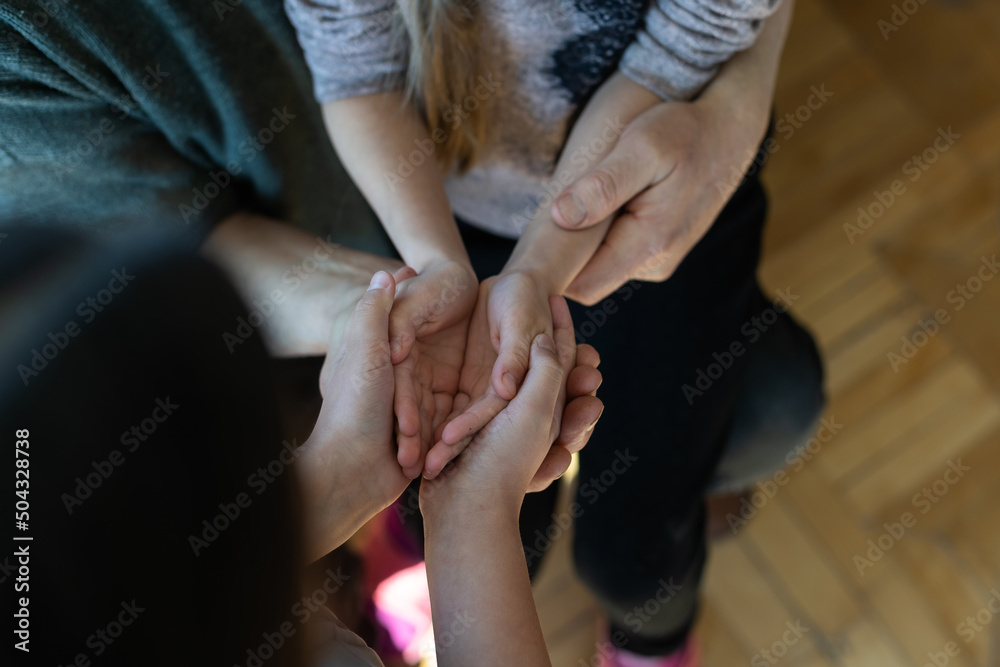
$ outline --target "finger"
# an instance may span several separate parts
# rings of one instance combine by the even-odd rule
[[[539,492],[549,487],[551,483],[561,477],[568,469],[572,462],[572,454],[566,449],[559,445],[553,445],[550,449],[535,475],[529,484],[526,492]]]
[[[547,331],[529,317],[516,316],[504,318],[498,325],[499,335],[499,343],[496,360],[491,375],[491,381],[496,392],[502,399],[511,400],[516,395],[528,369],[533,338]]]
[[[594,368],[598,368],[600,363],[600,358],[599,354],[595,348],[588,344],[580,344],[577,348],[577,366],[589,366]]]
[[[394,367],[395,388],[394,399],[394,410],[400,431],[406,436],[414,436],[418,434],[419,426],[419,407],[418,384],[413,375],[413,364],[406,361]]]
[[[564,372],[568,373],[576,364],[577,348],[572,318],[565,298],[561,296],[552,296],[548,299],[552,316],[553,328],[553,337]]]
[[[596,397],[587,395],[573,399],[567,405],[564,411],[560,434],[556,440],[556,444],[563,446],[570,452],[578,452],[587,444],[604,409],[602,401]]]
[[[589,395],[593,395],[600,386],[603,379],[602,375],[598,369],[588,366],[578,365],[570,371],[567,380],[567,396],[569,400],[579,397]]]
[[[397,364],[403,361],[409,354],[416,340],[416,324],[410,314],[408,304],[401,303],[394,308],[390,315],[389,339],[392,364]]]
[[[497,414],[507,406],[508,402],[498,396],[492,391],[488,391],[486,395],[471,403],[459,414],[452,419],[444,428],[441,434],[441,439],[444,443],[453,444],[457,443],[463,439],[472,435],[484,428]]]
[[[394,273],[393,276],[397,284],[414,277],[418,275],[414,268],[407,266],[403,266]]]
[[[555,342],[549,334],[540,334],[532,341],[530,367],[518,395],[512,402],[512,406],[517,406],[518,410],[524,410],[545,418],[548,423],[555,411],[556,403],[560,394],[564,389],[565,374],[558,353]]]
[[[438,476],[445,467],[463,451],[471,442],[476,434],[472,434],[452,444],[441,442],[436,443],[428,452],[424,462],[423,475],[425,479],[433,479]]]
[[[625,134],[608,155],[586,174],[567,187],[552,204],[551,214],[556,224],[567,229],[580,229],[592,226],[611,216],[639,193],[648,187],[657,176],[659,161],[646,143],[640,140],[641,135],[636,134],[634,140]]]
[[[585,305],[593,305],[611,293],[634,276],[637,265],[641,268],[645,267],[644,274],[649,275],[648,267],[658,262],[658,248],[647,243],[647,234],[635,233],[638,225],[636,217],[630,213],[626,213],[615,220],[601,245],[586,265],[571,283],[566,292],[569,297]]]

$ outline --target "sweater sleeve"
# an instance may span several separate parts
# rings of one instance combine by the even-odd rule
[[[654,0],[647,11],[644,27],[638,33],[634,42],[626,49],[619,66],[625,75],[666,100],[686,100],[695,97],[716,74],[720,65],[737,53],[752,46],[760,31],[764,20],[775,12],[781,0]]]
[[[285,0],[286,11],[297,35],[314,80],[314,90],[317,100],[322,103],[400,88],[403,84],[407,63],[408,46],[405,35],[396,37],[394,16],[398,9],[396,0]]]

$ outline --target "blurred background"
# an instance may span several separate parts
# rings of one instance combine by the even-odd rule
[[[698,631],[706,666],[765,665],[883,667],[1000,665],[1000,576],[1000,280],[989,280],[1000,268],[990,263],[1000,250],[1000,4],[994,0],[798,0],[776,95],[777,143],[763,170],[772,203],[761,273],[766,290],[788,289],[799,298],[791,310],[815,332],[826,360],[827,422],[842,427],[789,470],[784,484],[758,489],[753,515],[745,509],[713,540]],[[571,573],[567,539],[559,539],[535,589],[555,666],[591,665],[596,651],[597,607]]]

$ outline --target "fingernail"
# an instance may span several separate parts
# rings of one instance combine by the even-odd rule
[[[556,352],[556,347],[554,341],[551,336],[546,333],[539,335],[536,339],[538,346],[542,348],[552,352]]]
[[[386,271],[378,271],[373,277],[368,289],[383,289],[388,287],[391,283],[391,277]]]
[[[578,195],[572,192],[559,198],[557,205],[559,211],[565,221],[574,226],[581,224],[585,219],[587,212],[583,202]]]
[[[603,414],[604,410],[603,406],[602,409],[597,418],[590,424],[586,430],[589,432],[595,428],[600,419]]]
[[[502,383],[505,388],[511,396],[515,395],[517,390],[517,383],[515,378],[512,373],[505,373],[502,377]]]

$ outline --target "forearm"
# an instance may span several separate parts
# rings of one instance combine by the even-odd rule
[[[554,171],[553,181],[568,185],[586,173],[613,149],[624,130],[636,117],[659,102],[659,98],[620,73],[616,73],[598,90],[573,127]],[[549,206],[541,206],[521,236],[504,270],[529,272],[548,287],[551,294],[561,294],[584,266],[601,243],[611,222],[610,218],[586,230],[570,231],[557,226],[552,220]]]
[[[762,136],[766,125],[766,119],[770,116],[781,57],[793,12],[794,0],[783,0],[782,5],[766,22],[755,44],[750,48],[737,54],[723,65],[718,75],[699,97],[697,103],[723,109],[733,116],[733,123],[742,126],[758,124]]]
[[[770,111],[781,52],[787,32],[792,10],[792,0],[785,0],[780,9],[767,20],[757,41],[750,49],[737,54],[723,66],[719,73],[693,104],[723,120],[723,129],[732,132],[730,145],[743,145],[748,131],[755,135],[751,143],[759,142],[765,129]],[[532,274],[554,293],[561,293],[589,260],[606,235],[611,219],[581,230],[565,230],[552,222],[550,206],[540,208],[521,238],[505,270],[521,270]],[[558,181],[565,184],[574,180],[612,150],[615,142],[600,142],[603,119],[619,114],[620,121],[625,125],[660,102],[643,88],[617,73],[599,90],[575,126],[555,172]],[[662,169],[668,170],[677,167],[664,161]],[[613,193],[607,192],[605,199],[614,200]],[[603,148],[600,152],[587,150],[592,147]],[[609,182],[621,180],[618,173]],[[673,128],[663,128],[664,132],[677,131]]]
[[[202,252],[221,267],[249,307],[264,316],[260,327],[270,352],[277,356],[324,355],[331,342],[337,343],[349,316],[374,273],[379,270],[396,271],[399,261],[343,247],[313,236],[291,225],[248,213],[238,213],[219,223],[202,247]]]
[[[443,667],[463,667],[474,664],[485,667],[515,665],[530,667],[550,665],[536,610],[519,535],[516,509],[497,509],[497,504],[481,501],[464,503],[459,510],[425,517],[425,554],[437,648],[437,664]],[[449,633],[448,643],[440,642],[443,633]]]
[[[452,214],[444,186],[444,175],[438,165],[434,153],[436,147],[419,115],[410,105],[405,105],[401,91],[391,91],[323,104],[323,112],[330,137],[344,165],[379,217],[405,262],[419,271],[442,259],[456,260],[468,264],[468,258]]]

